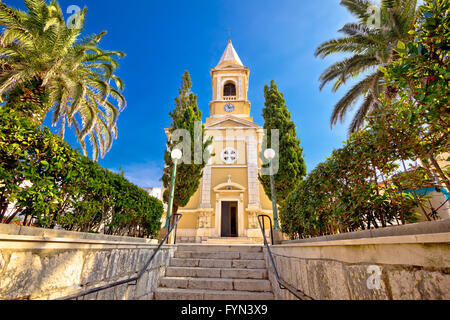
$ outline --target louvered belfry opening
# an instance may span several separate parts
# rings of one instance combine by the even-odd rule
[[[224,97],[232,97],[236,96],[236,86],[232,83],[227,83],[229,84],[225,84],[224,89]]]

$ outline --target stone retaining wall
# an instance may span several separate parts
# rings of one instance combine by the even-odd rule
[[[320,300],[427,300],[450,299],[450,232],[430,234],[394,236],[386,237],[301,243],[287,243],[272,247],[273,256],[281,278],[292,286],[314,299]],[[292,300],[297,299],[287,291],[279,289],[272,266],[266,251],[266,260],[269,270],[269,276],[277,299],[286,300]]]
[[[374,229],[356,232],[339,234],[320,237],[289,241],[284,241],[283,244],[305,243],[330,241],[341,240],[363,239],[370,238],[376,238],[397,236],[412,235],[433,234],[446,233],[450,232],[450,218],[449,219],[443,220],[421,223],[410,224],[398,226],[393,226],[384,228]]]
[[[56,299],[66,297],[91,288],[130,278],[137,275],[142,269],[156,248],[153,240],[119,237],[51,230],[0,225],[0,299]],[[143,276],[136,285],[123,285],[93,294],[84,298],[91,300],[153,300],[154,290],[158,287],[160,277],[164,275],[166,266],[175,252],[175,246],[166,246],[158,254]]]

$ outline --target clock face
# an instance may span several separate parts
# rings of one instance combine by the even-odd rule
[[[225,105],[225,111],[229,113],[234,111],[235,110],[235,106],[232,104],[229,104]]]

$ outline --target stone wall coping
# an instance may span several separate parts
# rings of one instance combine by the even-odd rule
[[[66,238],[62,238],[35,236],[30,236],[4,235],[0,234],[0,249],[76,249],[126,249],[141,248],[156,249],[158,245],[154,243],[124,242],[101,240]],[[170,245],[165,245],[166,248],[173,247]]]
[[[312,260],[328,260],[354,264],[398,265],[419,266],[432,269],[446,268],[450,268],[450,233],[444,233],[442,234],[432,234],[390,237],[346,240],[290,244],[272,246],[272,250],[274,257],[281,256],[285,257]]]
[[[305,239],[289,241],[283,241],[283,244],[302,243],[322,242],[329,241],[348,240],[372,238],[376,238],[400,236],[434,234],[438,234],[450,232],[450,218],[445,220],[419,223],[375,229],[368,230],[327,236]]]
[[[409,244],[450,244],[450,232],[446,232],[448,233],[413,235],[372,238],[355,239],[315,242],[302,243],[286,242],[280,245],[271,246],[274,248],[305,247],[316,247],[339,246],[350,246],[373,245]]]
[[[153,239],[138,238],[122,236],[116,236],[100,234],[88,233],[77,232],[62,230],[29,227],[12,225],[0,224],[0,236],[10,235],[11,236],[32,236],[36,237],[74,239],[81,240],[83,239],[88,240],[103,241],[112,242],[139,243],[148,244],[156,241]]]

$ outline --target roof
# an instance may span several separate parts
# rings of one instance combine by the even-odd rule
[[[222,64],[226,62],[230,62],[234,64],[236,64],[243,67],[244,66],[242,62],[233,45],[231,40],[229,40],[229,41],[226,48],[224,53],[218,65],[216,66],[218,67]]]

